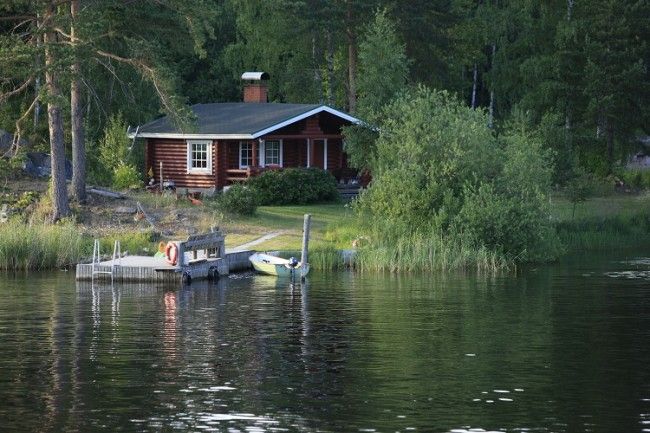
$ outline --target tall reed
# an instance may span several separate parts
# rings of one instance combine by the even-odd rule
[[[514,261],[504,257],[483,247],[474,248],[459,242],[446,241],[438,237],[411,236],[409,237],[401,237],[392,242],[387,241],[361,248],[355,260],[355,267],[362,271],[418,272],[455,271],[470,271],[484,273],[494,273],[515,268]]]
[[[323,271],[341,270],[354,265],[345,261],[342,252],[333,246],[320,245],[309,250],[308,258],[308,262],[312,270]],[[300,259],[301,251],[287,250],[289,251],[281,251],[279,255],[284,258],[295,257]]]
[[[640,209],[638,213],[634,211],[626,211],[612,216],[583,218],[559,222],[556,227],[559,236],[568,252],[591,251],[610,249],[621,249],[646,245],[650,242],[650,215]]]
[[[0,226],[0,270],[21,270],[54,268],[66,266],[77,262],[84,250],[84,239],[77,227],[70,223],[55,225],[30,225],[15,221],[10,221]]]

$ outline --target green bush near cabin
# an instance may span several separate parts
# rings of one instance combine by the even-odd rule
[[[316,168],[289,168],[281,170],[270,170],[250,179],[246,184],[257,192],[259,205],[295,205],[328,202],[338,200],[339,196],[336,184],[336,180],[329,172]]]
[[[142,182],[140,174],[137,168],[130,164],[119,164],[113,171],[113,187],[121,190],[128,189],[136,189],[142,186]]]
[[[258,198],[257,192],[250,187],[238,184],[235,184],[218,196],[216,200],[216,205],[217,209],[223,212],[237,215],[250,216],[255,214],[257,208]]]
[[[397,249],[414,252],[413,245],[421,245],[418,251],[428,257],[443,257],[431,251],[445,251],[445,262],[467,267],[467,262],[508,262],[521,262],[553,259],[562,250],[549,217],[548,195],[550,190],[552,169],[550,155],[542,149],[539,139],[527,129],[524,120],[511,125],[498,139],[489,127],[486,114],[479,110],[472,110],[450,94],[419,87],[400,96],[384,110],[384,121],[379,127],[379,136],[376,143],[377,155],[372,164],[373,181],[369,189],[361,195],[356,205],[361,222],[373,240],[368,248],[376,251],[363,253],[361,261],[368,268],[375,268],[367,257],[374,257],[392,270],[411,269],[412,265],[404,260],[419,262],[417,254],[400,254]],[[428,269],[447,268],[423,262],[422,267]]]
[[[632,169],[625,170],[621,170],[618,175],[624,183],[627,186],[631,187],[635,189],[650,189],[650,170]]]

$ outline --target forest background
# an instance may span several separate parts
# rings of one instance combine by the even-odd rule
[[[126,146],[111,147],[127,125],[139,125],[165,113],[186,129],[193,123],[187,106],[194,103],[241,101],[241,72],[260,69],[270,74],[269,102],[324,103],[350,112],[381,128],[402,134],[403,153],[419,150],[421,119],[437,119],[432,134],[454,119],[462,120],[447,144],[464,135],[464,125],[471,125],[482,150],[492,154],[506,150],[503,157],[470,180],[461,170],[449,188],[456,201],[449,202],[447,192],[430,189],[432,199],[425,209],[412,209],[425,231],[474,233],[471,242],[518,257],[539,239],[548,239],[543,206],[549,186],[572,189],[580,201],[585,177],[614,180],[628,157],[643,148],[641,138],[648,136],[650,91],[650,2],[643,0],[553,0],[541,2],[522,0],[197,0],[189,2],[178,0],[9,0],[0,5],[0,127],[30,141],[29,149],[16,139],[4,170],[18,166],[25,150],[40,149],[52,152],[52,220],[69,216],[65,180],[61,180],[66,154],[73,162],[72,198],[84,202],[86,178],[101,181],[107,165],[114,164],[112,176],[134,176],[133,157],[125,154]],[[517,194],[536,199],[523,247],[505,248],[505,241],[517,246],[521,239],[492,239],[495,227],[485,225],[481,202],[498,203],[502,198],[511,197],[497,211],[508,209],[519,212]],[[412,167],[389,166],[393,144],[387,137],[370,137],[351,129],[348,151],[358,168],[371,168],[378,178],[394,169],[418,169],[425,166],[416,160]],[[382,217],[393,211],[381,203],[381,188],[390,193],[391,184],[379,182],[360,208]],[[550,170],[537,175],[529,191],[512,191],[527,184],[515,181],[515,174],[523,170],[535,175],[534,162]],[[449,161],[468,159],[480,164],[485,157],[462,147]],[[421,180],[438,188],[439,180],[424,172]],[[420,146],[439,160],[436,147]],[[428,222],[433,212],[438,222],[433,229]],[[437,116],[446,109],[453,117]],[[399,207],[394,220],[403,220]],[[481,123],[493,132],[480,131]],[[460,211],[455,221],[448,217]],[[423,189],[414,183],[413,192]]]

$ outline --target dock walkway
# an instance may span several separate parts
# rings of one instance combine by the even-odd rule
[[[248,257],[254,252],[249,250],[240,250],[226,253],[223,233],[216,232],[203,235],[191,236],[188,240],[175,242],[178,251],[179,259],[176,265],[169,264],[165,259],[148,256],[128,256],[105,261],[90,263],[78,264],[76,268],[76,280],[110,279],[114,282],[147,282],[176,283],[187,282],[196,279],[215,279],[232,271],[246,270],[250,268]]]

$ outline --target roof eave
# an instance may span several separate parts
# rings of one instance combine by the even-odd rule
[[[253,133],[245,134],[194,134],[138,132],[138,130],[134,133],[130,131],[126,134],[130,139],[139,138],[158,138],[181,139],[211,139],[216,140],[220,139],[241,140],[246,140],[255,139],[314,115],[322,112],[326,112],[357,125],[364,122],[346,113],[345,113],[325,105],[322,105],[290,118]]]
[[[249,134],[194,134],[172,133],[154,133],[140,132],[138,133],[130,133],[127,135],[130,139],[139,138],[157,138],[180,139],[191,139],[234,140],[248,140],[256,138]]]
[[[279,123],[258,131],[252,134],[252,138],[258,138],[265,135],[301,120],[324,111],[348,121],[354,124],[362,124],[363,122],[359,119],[340,111],[324,105],[323,105],[291,118]]]

